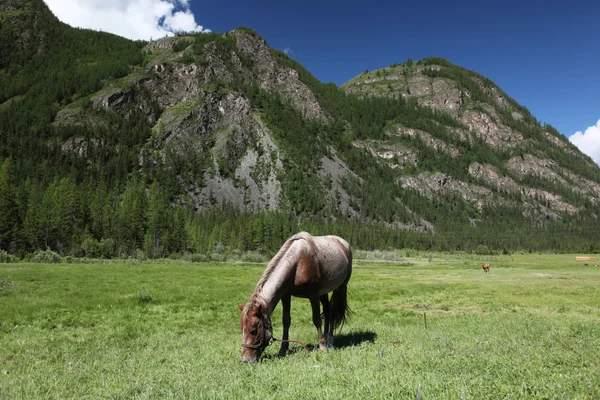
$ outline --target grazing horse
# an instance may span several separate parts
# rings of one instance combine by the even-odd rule
[[[290,314],[291,296],[309,298],[312,309],[312,320],[317,330],[319,347],[323,351],[333,346],[333,330],[342,325],[350,312],[347,302],[347,286],[352,270],[352,254],[348,243],[342,238],[335,236],[313,236],[305,232],[300,232],[288,239],[268,264],[247,304],[237,303],[242,312],[240,322],[242,333],[242,344],[241,357],[243,362],[256,362],[273,338],[272,334],[271,315],[280,299],[283,307],[283,340],[288,340],[289,329],[291,321]],[[279,355],[284,356],[290,343],[282,341]],[[319,303],[323,304],[324,333],[322,329],[322,320]],[[332,291],[331,302],[328,295]]]
[[[488,273],[490,268],[490,264],[486,263],[485,263],[483,265],[482,263],[482,268],[486,274],[487,273]]]

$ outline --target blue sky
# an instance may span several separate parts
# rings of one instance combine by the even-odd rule
[[[340,85],[364,71],[384,67],[410,58],[415,61],[425,57],[438,56],[488,77],[541,121],[552,125],[568,137],[578,131],[589,140],[577,145],[585,147],[597,146],[600,161],[600,33],[600,1],[558,1],[437,1],[374,1],[366,2],[309,0],[290,2],[270,0],[255,2],[236,0],[221,1],[175,0],[46,0],[52,10],[65,22],[82,25],[85,18],[75,12],[75,8],[97,7],[90,14],[90,20],[106,31],[111,31],[110,25],[139,28],[168,5],[172,8],[167,14],[172,29],[209,29],[215,32],[226,32],[240,26],[252,28],[267,40],[270,46],[281,50],[290,49],[289,55],[301,63],[320,80]],[[104,8],[118,7],[131,22],[116,20],[114,11],[104,22],[98,7]],[[160,28],[158,33],[151,30],[137,32],[139,36],[161,37]],[[123,36],[134,37],[125,31]]]
[[[600,117],[600,1],[454,1],[371,1],[367,2],[313,1],[282,2],[278,1],[252,2],[232,0],[224,2],[191,1],[190,5],[199,23],[216,32],[225,32],[239,26],[246,26],[255,30],[266,39],[271,46],[282,50],[289,47],[291,56],[301,63],[321,81],[342,84],[367,69],[372,70],[411,58],[415,60],[430,56],[440,56],[490,78],[518,102],[528,108],[540,121],[550,123],[566,136],[595,124]]]

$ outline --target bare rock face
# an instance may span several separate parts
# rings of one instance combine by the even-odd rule
[[[560,212],[564,212],[568,214],[576,214],[579,210],[578,208],[563,200],[561,196],[541,189],[526,187],[521,188],[523,196],[530,199],[541,199],[543,204],[545,204],[548,209]]]
[[[188,188],[188,193],[194,202],[196,209],[217,209],[226,204],[234,206],[238,211],[257,212],[263,210],[278,210],[282,197],[281,185],[276,174],[283,168],[279,155],[279,151],[270,138],[268,131],[259,133],[264,135],[259,140],[260,152],[253,149],[248,150],[242,158],[234,173],[235,179],[228,178],[216,173],[204,172],[204,186],[192,185]]]
[[[185,64],[168,63],[170,64],[155,64],[149,67],[151,78],[143,82],[143,86],[148,89],[153,93],[153,97],[161,107],[165,109],[179,104],[197,100],[203,97],[203,91],[202,86],[210,81],[211,73],[205,68],[200,67],[195,64],[183,65]]]
[[[417,104],[424,106],[430,107],[438,110],[447,112],[454,117],[458,116],[463,105],[463,93],[456,88],[453,88],[435,93],[437,94],[431,99],[419,99]]]
[[[56,116],[53,125],[62,125],[85,126],[95,126],[108,127],[108,123],[103,118],[80,107],[74,107],[70,108],[65,108],[59,111]]]
[[[129,89],[121,89],[116,87],[114,88],[110,88],[104,91],[98,95],[92,98],[91,102],[94,109],[115,110],[120,110],[122,109],[133,100],[134,97],[133,90]]]
[[[570,181],[572,185],[572,189],[580,193],[587,199],[594,204],[600,202],[600,185],[598,182],[587,179],[566,170],[563,170],[562,173],[565,178]]]
[[[514,193],[520,191],[520,186],[510,177],[502,176],[496,168],[489,164],[481,164],[476,162],[469,165],[469,174],[475,178],[491,186],[495,186],[499,192],[504,191]]]
[[[463,106],[464,100],[470,94],[462,92],[454,81],[444,78],[432,78],[422,73],[425,67],[419,66],[407,67],[402,66],[378,70],[355,79],[342,87],[348,93],[385,96],[392,97],[400,94],[405,98],[416,98],[419,105],[427,106],[437,110],[446,112],[454,117],[458,117]],[[426,67],[430,69],[437,69],[442,68],[434,65]]]
[[[600,201],[600,183],[581,177],[562,167],[556,161],[546,158],[540,158],[530,154],[525,155],[511,158],[507,164],[509,171],[519,177],[526,176],[538,177],[550,181],[567,189],[579,193],[592,203],[596,203]]]
[[[431,79],[426,76],[418,74],[408,76],[407,81],[407,91],[408,97],[419,97],[432,94],[432,88]]]
[[[320,166],[318,172],[318,176],[327,183],[323,187],[331,187],[328,191],[328,195],[330,199],[336,199],[336,205],[343,215],[349,218],[355,218],[359,216],[358,212],[351,207],[351,197],[344,188],[343,181],[346,177],[350,176],[357,178],[356,174],[349,169],[345,162],[338,157],[335,149],[329,147],[329,157],[325,156],[320,160]]]
[[[563,151],[571,155],[581,159],[585,159],[591,167],[596,168],[598,167],[591,159],[587,158],[571,143],[566,140],[562,140],[558,137],[546,131],[543,132],[545,138],[549,140],[553,144],[562,151]]]
[[[181,103],[166,110],[153,129],[153,139],[150,145],[157,149],[174,151],[178,153],[194,152],[203,155],[208,153],[212,155],[213,168],[204,172],[201,184],[189,184],[188,193],[197,209],[211,209],[220,207],[224,204],[230,204],[242,211],[277,210],[280,204],[281,186],[277,178],[277,173],[282,167],[279,151],[271,138],[269,131],[252,109],[250,102],[240,94],[230,93],[220,96],[213,93],[207,93],[203,100]],[[225,176],[220,170],[219,161],[229,165],[233,164],[233,176]]]
[[[87,157],[90,151],[95,151],[101,145],[101,141],[97,139],[93,139],[89,140],[82,138],[74,137],[66,140],[61,146],[61,150],[64,152],[71,152],[75,154],[80,157]]]
[[[435,138],[430,134],[424,131],[418,129],[408,128],[404,127],[400,125],[397,125],[393,128],[385,133],[391,136],[401,136],[418,137],[426,144],[436,150],[445,152],[449,154],[453,157],[458,157],[460,154],[459,150],[452,146],[439,139]]]
[[[166,37],[160,39],[149,42],[144,48],[144,52],[151,54],[155,54],[163,52],[165,50],[172,48],[172,46],[176,41],[181,40],[177,37]]]
[[[431,199],[435,193],[450,193],[458,196],[467,202],[473,204],[476,208],[481,209],[486,205],[502,201],[494,195],[490,189],[480,186],[470,184],[456,179],[449,175],[439,172],[435,173],[427,172],[423,172],[415,177],[400,177],[399,183],[402,187],[409,188],[419,191],[423,195]]]
[[[486,183],[489,186],[495,186],[499,193],[505,192],[514,194],[516,193],[531,201],[536,201],[541,200],[544,205],[548,210],[552,210],[558,212],[565,212],[572,215],[580,210],[578,208],[563,200],[561,196],[556,194],[551,193],[545,190],[519,185],[510,177],[504,176],[494,167],[488,164],[472,163],[469,168],[469,174],[479,180]]]
[[[522,134],[514,130],[499,122],[499,118],[493,118],[494,114],[491,115],[488,113],[476,110],[467,110],[460,119],[469,129],[472,133],[482,139],[493,148],[501,151],[518,146],[524,139]]]
[[[529,175],[552,181],[564,186],[568,186],[568,182],[561,176],[557,170],[558,167],[555,161],[548,159],[542,159],[530,154],[527,154],[511,158],[507,163],[507,167],[510,172],[520,177]]]
[[[317,101],[312,92],[305,84],[300,81],[297,70],[283,66],[274,59],[270,49],[264,40],[251,34],[237,30],[232,32],[236,39],[237,47],[240,52],[253,59],[254,63],[253,73],[260,84],[261,88],[271,92],[276,92],[284,99],[290,101],[293,106],[304,116],[323,122],[328,122],[330,118]]]
[[[517,121],[521,121],[523,119],[523,115],[515,111],[514,110],[511,114],[512,118]]]
[[[366,141],[354,141],[353,146],[367,150],[375,157],[391,161],[390,166],[392,168],[401,168],[408,165],[417,165],[419,157],[415,150],[397,143],[391,143],[379,140],[370,140]]]

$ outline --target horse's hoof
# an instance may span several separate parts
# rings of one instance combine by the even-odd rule
[[[280,357],[285,357],[287,353],[288,348],[286,347],[282,347],[284,348],[280,348],[280,349],[277,356]]]

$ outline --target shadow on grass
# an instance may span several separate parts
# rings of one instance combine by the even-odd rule
[[[370,343],[374,343],[374,341],[377,336],[376,332],[368,331],[361,331],[357,332],[353,332],[346,334],[335,335],[334,346],[336,348],[340,348],[349,347],[362,344],[366,342]]]
[[[377,335],[375,332],[369,331],[361,331],[357,332],[353,332],[346,334],[340,334],[335,336],[334,343],[334,348],[337,349],[359,345],[363,343],[373,343]],[[303,346],[297,343],[290,343],[288,350],[286,355],[290,355],[304,352]],[[314,343],[306,343],[306,352],[318,351],[319,349],[318,345]],[[265,354],[262,358],[271,359],[280,358],[276,352],[275,354]],[[279,349],[279,342],[275,348]]]

